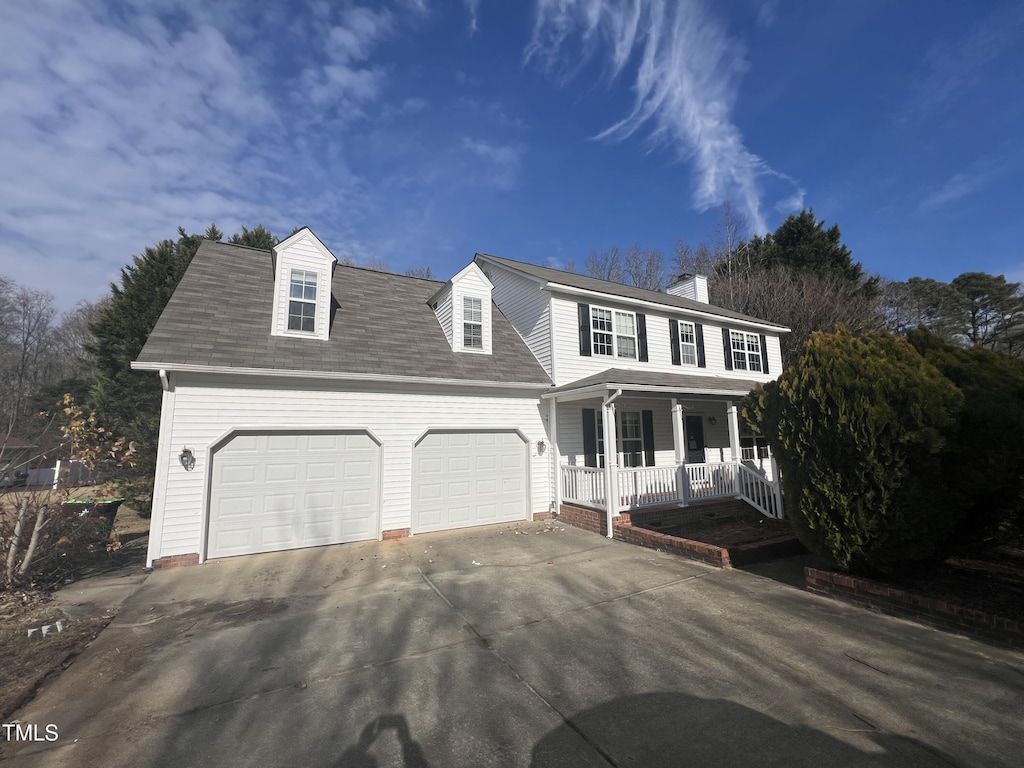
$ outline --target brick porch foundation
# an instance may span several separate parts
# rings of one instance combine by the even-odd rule
[[[635,526],[657,522],[672,525],[684,522],[689,518],[705,515],[710,512],[721,513],[734,512],[738,509],[750,509],[744,502],[737,499],[721,502],[710,502],[682,508],[674,506],[621,514],[613,519],[613,539],[627,543],[668,552],[723,568],[732,567],[729,550],[722,547],[672,536],[652,530]],[[602,535],[607,535],[605,511],[563,503],[560,509],[559,519],[568,524]]]

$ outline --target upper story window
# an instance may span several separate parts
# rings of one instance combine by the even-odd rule
[[[483,323],[482,298],[465,296],[463,300],[463,346],[467,349],[483,349]]]
[[[730,334],[733,368],[737,370],[748,370],[756,372],[762,372],[763,368],[761,351],[760,338],[757,334],[731,330]]]
[[[318,276],[316,272],[293,269],[290,274],[289,304],[288,313],[288,330],[315,333],[316,300]]]
[[[697,340],[695,327],[694,323],[683,321],[678,321],[679,331],[680,359],[682,364],[687,365],[697,365],[698,361],[697,350]]]
[[[591,307],[592,347],[593,354],[633,359],[637,359],[637,326],[635,313]]]

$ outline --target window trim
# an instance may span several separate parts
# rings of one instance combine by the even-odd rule
[[[615,449],[614,454],[617,464],[621,456],[621,468],[642,468],[655,465],[647,463],[647,442],[645,438],[644,419],[643,410],[630,410],[626,411],[615,409]],[[604,459],[603,409],[595,409],[596,446],[597,468],[605,468]],[[629,438],[624,437],[623,417],[626,414],[635,415],[637,422],[638,436]],[[639,450],[626,452],[625,445],[627,440],[631,443],[638,442]],[[639,463],[635,464],[627,464],[627,455],[636,455]]]
[[[317,335],[317,315],[320,274],[318,271],[292,267],[289,270],[289,284],[285,327],[287,332],[295,334],[308,335]],[[302,328],[303,320],[310,320],[312,328]],[[301,291],[301,296],[293,296],[296,287]],[[302,309],[311,309],[311,315],[307,316]],[[312,289],[312,297],[307,296],[308,289]],[[293,319],[297,321],[299,327],[293,327]],[[301,312],[295,313],[293,308],[298,308]]]
[[[699,367],[699,359],[697,339],[696,322],[685,320],[678,320],[679,352],[680,365],[686,365],[695,367]],[[689,326],[690,334],[692,338],[692,342],[684,340],[685,326]],[[692,362],[688,361],[685,353],[692,348]]]
[[[589,309],[590,317],[590,347],[592,356],[609,357],[616,359],[639,361],[640,357],[638,320],[636,311],[615,309],[605,306],[591,305]],[[617,321],[619,316],[628,316],[632,318],[632,334],[622,332]],[[608,313],[610,317],[610,330],[598,328],[596,324],[599,320],[597,314],[602,312]],[[633,355],[622,355],[620,352],[620,339],[632,339]],[[598,351],[598,343],[603,347],[611,346],[611,353]],[[598,336],[605,337],[610,336],[610,342],[598,341]]]
[[[758,373],[764,373],[765,366],[760,338],[759,334],[743,331],[729,330],[731,360],[733,370],[743,370]],[[757,362],[757,369],[753,368],[751,364],[753,357]]]
[[[483,298],[476,296],[462,295],[462,326],[463,330],[462,341],[462,348],[467,351],[480,352],[484,351],[484,324],[483,320],[484,314]],[[474,328],[478,329],[479,333],[479,345],[471,344],[467,344],[467,332]],[[479,320],[467,319],[468,312],[478,312]],[[467,303],[474,302],[479,304],[479,308],[471,309],[467,308]]]

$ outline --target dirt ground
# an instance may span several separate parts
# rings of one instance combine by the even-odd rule
[[[7,722],[10,715],[30,700],[39,686],[50,676],[58,674],[72,663],[74,659],[114,617],[114,613],[70,619],[54,604],[51,593],[45,590],[27,588],[0,592],[0,720]],[[145,543],[150,523],[131,509],[123,506],[118,511],[111,535],[111,549],[99,551],[89,562],[76,569],[76,577],[81,577],[110,571],[131,564],[144,563]],[[110,496],[109,490],[100,486],[75,493],[77,497],[106,498]],[[20,491],[4,494],[2,501],[5,508],[20,503]],[[45,637],[42,627],[48,627]]]

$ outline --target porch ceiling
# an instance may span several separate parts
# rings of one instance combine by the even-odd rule
[[[644,392],[670,394],[712,395],[742,397],[752,390],[759,382],[749,380],[712,376],[618,369],[610,369],[552,389],[541,396],[547,399],[568,400],[594,395],[600,392],[620,389],[630,392]]]

